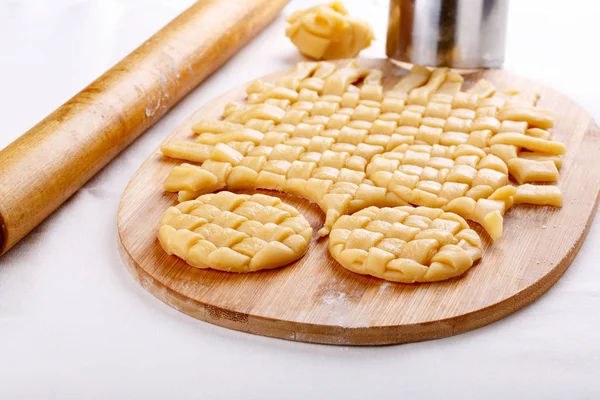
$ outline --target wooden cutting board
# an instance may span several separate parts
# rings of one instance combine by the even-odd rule
[[[163,192],[163,183],[171,168],[181,162],[164,158],[158,149],[144,162],[127,187],[120,204],[118,223],[121,255],[130,272],[141,285],[165,303],[189,315],[214,324],[246,332],[299,341],[346,345],[368,345],[402,343],[438,338],[471,330],[502,318],[530,303],[550,288],[566,270],[577,253],[588,231],[597,207],[600,183],[600,131],[588,113],[567,97],[549,88],[502,71],[490,70],[464,75],[467,86],[483,76],[503,88],[517,88],[541,92],[540,106],[552,108],[555,118],[554,137],[567,145],[568,151],[561,172],[560,187],[564,196],[564,206],[560,208],[517,205],[506,214],[504,236],[493,244],[481,228],[471,223],[483,239],[485,248],[481,262],[459,278],[434,284],[398,284],[355,274],[341,267],[329,256],[326,239],[314,238],[307,254],[296,263],[280,269],[246,274],[235,274],[193,268],[175,256],[167,256],[156,238],[158,222],[165,209],[176,203],[176,195]],[[178,127],[166,140],[191,139],[191,124],[198,120],[219,118],[226,103],[244,99],[246,86],[240,86],[206,104]],[[317,206],[294,196],[278,194],[283,200],[298,208],[307,218],[316,232],[324,222],[324,215]],[[384,70],[384,86],[389,88],[407,71],[386,60],[361,60],[362,65]],[[275,81],[283,72],[264,77],[268,81]]]

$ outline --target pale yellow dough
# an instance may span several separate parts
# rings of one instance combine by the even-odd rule
[[[326,237],[340,217],[371,207],[423,206],[479,223],[494,240],[500,238],[503,231],[503,215],[515,204],[525,203],[558,206],[562,205],[562,196],[557,186],[535,186],[532,182],[557,182],[565,145],[551,139],[552,118],[547,110],[536,108],[537,94],[512,90],[499,90],[490,82],[482,81],[466,91],[462,90],[463,78],[450,70],[416,67],[387,91],[382,87],[382,71],[363,68],[354,61],[340,67],[328,62],[302,62],[288,75],[273,83],[257,81],[248,86],[246,103],[227,104],[221,121],[197,121],[193,127],[197,140],[166,143],[161,150],[166,156],[190,162],[174,168],[165,183],[165,190],[178,192],[180,201],[192,200],[203,194],[225,189],[271,189],[298,195],[315,203],[325,212],[326,220],[319,234]],[[513,187],[510,176],[522,185]]]
[[[286,30],[286,34],[303,55],[318,60],[326,60],[355,57],[363,49],[369,47],[374,37],[373,31],[366,21],[350,16],[343,4],[339,0],[328,4],[312,7],[305,10],[298,10],[287,18],[289,25]]]
[[[178,256],[194,267],[242,273],[281,267],[298,259],[306,252],[312,236],[312,229],[307,221],[295,208],[284,203],[278,198],[261,194],[243,195],[223,191],[218,193],[202,195],[195,200],[183,202],[167,210],[161,219],[158,238],[162,246],[168,254]]]
[[[339,218],[334,225],[329,238],[329,250],[334,259],[347,269],[360,274],[370,275],[391,281],[409,283],[445,280],[463,274],[482,256],[481,241],[476,232],[470,229],[464,219],[454,213],[446,213],[439,209],[403,206],[392,208],[369,207],[352,215],[345,215]]]

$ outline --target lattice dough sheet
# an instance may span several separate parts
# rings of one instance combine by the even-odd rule
[[[319,205],[326,214],[326,221],[319,233],[325,237],[339,217],[370,206],[387,207],[410,205],[440,208],[481,224],[494,240],[502,235],[502,215],[516,202],[560,206],[562,199],[557,187],[544,184],[556,182],[565,145],[551,139],[552,117],[550,111],[535,106],[539,96],[535,93],[496,89],[490,82],[482,80],[466,91],[462,91],[463,77],[446,69],[415,68],[389,91],[383,90],[381,70],[361,68],[356,61],[340,67],[328,62],[301,62],[291,73],[272,84],[258,80],[247,88],[246,104],[231,103],[226,106],[222,120],[199,121],[192,127],[197,136],[196,141],[178,141],[165,144],[162,149],[164,155],[189,161],[198,165],[186,164],[174,168],[165,184],[166,190],[179,192],[180,202],[224,188],[235,189],[261,188],[283,191],[301,196]],[[515,187],[509,184],[509,174],[520,183],[545,183]]]
[[[360,274],[365,274],[392,281],[408,283],[437,281],[451,278],[466,272],[481,255],[481,241],[476,232],[471,229],[463,218],[453,213],[448,213],[438,209],[423,207],[400,206],[395,208],[369,207],[351,215],[341,216],[335,223],[329,237],[329,250],[334,259],[347,269]]]
[[[244,195],[223,191],[216,194],[203,195],[194,200],[183,202],[166,210],[160,222],[159,241],[167,253],[176,255],[195,267],[208,268],[232,272],[248,272],[284,266],[300,258],[306,251],[312,237],[312,229],[306,219],[293,207],[282,202],[279,198],[260,194]]]

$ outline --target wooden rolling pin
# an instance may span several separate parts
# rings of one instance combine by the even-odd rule
[[[278,15],[289,0],[202,0],[197,2],[90,85],[0,152],[0,254],[3,254],[39,224],[120,152],[162,116],[184,96],[236,52]]]

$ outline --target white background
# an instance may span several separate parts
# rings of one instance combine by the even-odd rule
[[[128,275],[117,252],[116,216],[120,195],[138,166],[187,115],[213,97],[241,83],[273,71],[292,66],[300,58],[285,37],[282,16],[77,193],[63,207],[0,260],[0,399],[127,399],[132,398],[313,399],[444,398],[467,399],[600,399],[600,222],[597,218],[575,262],[555,287],[531,305],[505,319],[469,333],[430,342],[374,348],[352,348],[304,344],[250,335],[213,326],[175,311],[146,292]],[[0,148],[6,145],[110,67],[190,4],[191,0],[0,0]],[[569,95],[600,120],[599,73],[600,2],[581,0],[559,1],[512,1],[505,68],[549,85]],[[376,29],[378,40],[363,56],[383,56],[388,1],[348,1],[350,10],[368,19]],[[312,2],[293,1],[283,14]]]

